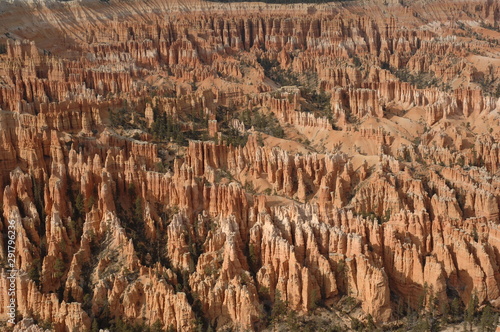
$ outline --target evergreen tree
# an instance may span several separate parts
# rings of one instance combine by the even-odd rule
[[[65,265],[62,259],[58,258],[57,258],[54,264],[54,277],[57,278],[61,278],[64,274],[65,269]]]
[[[99,332],[99,327],[96,319],[93,319],[91,327],[91,332]]]
[[[474,292],[471,297],[467,306],[464,319],[465,321],[465,325],[466,327],[468,323],[470,331],[472,331],[473,324],[476,310],[478,305],[478,299],[476,294]]]
[[[488,332],[495,331],[497,323],[498,323],[498,314],[494,312],[491,306],[489,305],[488,305],[483,309],[479,325],[479,328],[481,332]]]
[[[453,320],[460,320],[463,312],[461,303],[458,297],[455,297],[452,301],[450,307],[450,312],[453,318]]]

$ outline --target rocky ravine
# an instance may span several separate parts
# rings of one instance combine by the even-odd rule
[[[17,310],[18,330],[27,330],[27,318],[58,331],[78,331],[138,324],[182,331],[205,329],[262,330],[278,303],[299,314],[317,312],[317,306],[336,309],[347,299],[360,305],[345,315],[382,325],[398,320],[412,310],[432,310],[443,315],[452,300],[465,306],[473,299],[500,309],[500,145],[500,5],[494,1],[352,1],[327,4],[275,5],[259,3],[169,2],[164,0],[95,2],[1,2],[0,9],[0,169],[1,232],[6,235],[11,219],[16,223]],[[0,277],[0,319],[8,320],[8,280]],[[7,268],[8,238],[0,238],[0,259]]]

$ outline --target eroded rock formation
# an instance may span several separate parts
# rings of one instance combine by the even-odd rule
[[[406,4],[378,1],[285,6],[239,3],[231,7],[213,2],[174,3],[133,1],[46,3],[0,3],[0,25],[6,32],[0,39],[0,231],[5,232],[11,219],[16,225],[15,249],[18,323],[15,330],[39,331],[46,322],[57,331],[82,331],[124,322],[184,331],[210,327],[259,330],[272,307],[280,302],[299,314],[311,313],[318,305],[332,307],[347,297],[360,304],[360,317],[382,325],[398,318],[397,307],[446,303],[455,298],[466,305],[474,295],[481,303],[500,307],[500,160],[499,29],[500,7],[495,1],[438,2]],[[6,240],[0,236],[0,256],[5,276],[8,258]],[[8,297],[4,291],[0,295],[0,319],[6,321]],[[2,276],[0,289],[8,289],[8,280]],[[31,24],[21,18],[32,14]]]

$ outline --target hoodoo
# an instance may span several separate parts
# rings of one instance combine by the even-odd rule
[[[0,330],[5,331],[354,331],[435,331],[457,329],[494,331],[499,322],[500,296],[500,4],[496,1],[462,0],[392,0],[231,2],[190,0],[12,0],[0,2],[0,312]]]

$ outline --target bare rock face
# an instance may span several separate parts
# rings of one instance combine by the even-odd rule
[[[16,268],[16,331],[83,331],[99,329],[204,330],[261,330],[295,317],[312,317],[326,307],[342,329],[350,329],[352,318],[387,329],[401,320],[401,307],[442,316],[448,303],[500,306],[500,133],[499,4],[493,1],[452,1],[403,4],[399,1],[284,5],[274,4],[152,1],[0,2],[0,85],[0,233],[0,322],[9,319],[9,269]],[[14,253],[7,237],[10,224],[16,230]]]

